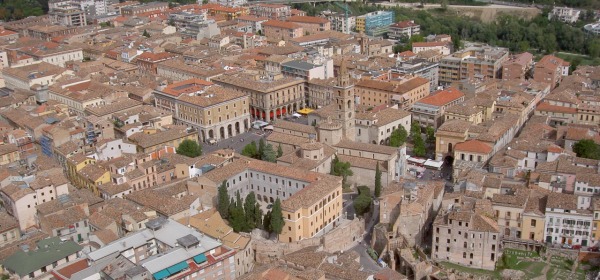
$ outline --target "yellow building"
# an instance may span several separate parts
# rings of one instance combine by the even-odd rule
[[[509,238],[522,238],[521,223],[524,210],[529,194],[529,189],[522,188],[511,194],[494,194],[492,198],[492,207],[495,213],[495,215],[500,231],[500,235]]]
[[[533,240],[539,242],[543,242],[544,238],[545,218],[545,211],[547,196],[547,191],[536,188],[531,192],[523,213],[523,220],[521,224],[521,239]]]
[[[401,81],[361,80],[355,84],[355,89],[354,91],[359,100],[359,104],[367,106],[376,106],[384,104],[391,105],[398,105],[399,108],[407,110],[412,108],[412,105],[421,99],[429,95],[430,91],[430,84],[427,79],[420,77],[414,77]]]
[[[0,145],[0,165],[6,165],[16,161],[20,161],[20,155],[18,147],[14,144],[2,144],[4,145]]]
[[[365,32],[365,25],[366,17],[357,17],[356,20],[356,31],[359,32]]]
[[[96,159],[86,157],[83,153],[79,153],[68,158],[66,162],[67,164],[67,176],[72,184],[78,188],[86,188],[92,191],[99,196],[99,192],[97,186],[108,183],[111,181],[110,173],[98,165],[96,165]]]
[[[594,197],[593,199],[593,203],[592,205],[594,213],[593,214],[592,235],[592,242],[590,243],[595,244],[599,239],[600,241],[600,198],[598,197]]]
[[[311,184],[306,190],[298,192],[290,198],[282,202],[282,213],[285,221],[285,225],[279,237],[279,242],[291,242],[313,237],[327,227],[336,227],[336,220],[340,218],[343,206],[342,191],[342,177],[337,177],[329,176]]]

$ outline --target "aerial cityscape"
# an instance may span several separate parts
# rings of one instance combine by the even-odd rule
[[[600,280],[600,0],[398,0],[394,1],[322,0],[3,0],[0,9],[0,279],[81,280],[228,280],[390,280],[531,279]]]

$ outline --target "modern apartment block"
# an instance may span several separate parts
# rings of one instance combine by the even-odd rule
[[[377,11],[363,15],[356,18],[356,32],[363,32],[369,36],[381,36],[389,31],[390,25],[393,25],[395,15],[393,11]]]
[[[418,122],[423,127],[428,127],[430,126],[435,129],[442,125],[444,118],[445,109],[454,105],[464,102],[465,94],[454,88],[447,88],[447,89],[434,92],[432,95],[426,97],[416,102],[413,106],[411,111],[413,116],[413,121]]]
[[[63,2],[64,4],[55,7],[51,9],[48,13],[52,22],[53,23],[58,25],[67,26],[86,26],[87,24],[85,11],[79,6],[74,3]]]
[[[533,64],[533,54],[526,52],[513,56],[502,65],[502,80],[525,80],[528,73],[531,69]]]
[[[454,81],[458,81],[464,79],[483,78],[493,79],[500,78],[503,63],[508,60],[509,52],[508,48],[493,47],[486,45],[472,45],[441,59],[440,64],[439,76],[440,84],[448,84]]]
[[[431,92],[435,91],[438,87],[439,83],[439,63],[435,62],[431,62],[421,58],[417,58],[405,61],[398,62],[396,66],[391,69],[392,73],[397,73],[406,75],[410,75],[419,76],[429,80],[430,84],[430,90]]]
[[[399,40],[403,38],[407,38],[408,39],[414,35],[420,34],[420,25],[414,23],[414,20],[409,20],[405,21],[399,22],[390,25],[388,35],[389,39]]]
[[[570,63],[559,58],[553,55],[545,55],[540,61],[535,64],[533,77],[535,82],[545,83],[550,84],[551,88],[554,88],[561,81],[563,77],[568,75],[569,71]]]
[[[327,31],[331,29],[330,21],[325,18],[320,17],[302,16],[292,16],[287,18],[287,21],[295,23],[301,26],[306,35],[315,34],[323,31]]]
[[[164,2],[150,2],[146,3],[132,6],[128,6],[121,9],[121,14],[124,16],[135,16],[139,14],[150,12],[161,11],[166,11],[169,7],[168,3]]]
[[[270,20],[262,23],[263,30],[263,34],[269,38],[273,38],[275,40],[289,40],[295,38],[301,37],[304,35],[304,31],[301,25],[296,23],[290,22],[286,22],[278,20]]]
[[[162,89],[154,91],[156,106],[165,109],[174,114],[175,124],[182,124],[197,129],[200,137],[200,141],[205,142],[212,140],[216,141],[226,139],[247,131],[250,125],[250,116],[249,109],[250,103],[249,96],[246,94],[217,86],[211,86],[212,83],[197,79],[191,79],[172,84]]]
[[[139,277],[158,279],[235,279],[234,250],[226,247],[220,242],[194,229],[170,219],[160,217],[147,222],[144,229],[128,235],[94,251],[87,254],[87,260],[90,267],[98,267],[98,271],[102,271],[110,260],[122,256],[119,267],[126,267],[125,273]]]
[[[250,7],[250,13],[258,17],[263,17],[271,19],[280,20],[284,20],[291,16],[291,10],[290,6],[286,5],[278,4],[257,4]]]
[[[572,23],[576,22],[579,18],[581,12],[582,11],[571,8],[565,7],[554,7],[552,11],[548,14],[548,18],[549,20],[556,19],[560,21],[568,23]]]
[[[344,13],[333,12],[328,10],[321,13],[321,16],[325,17],[326,19],[330,21],[331,25],[331,30],[342,32],[347,34],[351,32],[356,26],[356,16],[348,15]]]

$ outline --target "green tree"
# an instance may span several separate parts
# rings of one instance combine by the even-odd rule
[[[260,215],[256,217],[256,209],[255,209],[258,204],[256,198],[255,193],[252,191],[245,197],[244,202],[245,224],[246,227],[244,231],[248,232],[260,225],[261,219]]]
[[[411,126],[410,137],[413,138],[416,136],[414,135],[420,135],[421,133],[421,128],[418,122],[414,121],[411,124]]]
[[[600,145],[596,144],[593,140],[589,139],[585,139],[580,141],[573,145],[573,150],[579,158],[580,157],[591,159],[600,160]]]
[[[209,2],[209,0],[202,0],[203,5],[204,4],[208,4]]]
[[[361,216],[363,216],[367,211],[368,213],[372,200],[369,188],[365,186],[358,187],[359,195],[354,199],[353,204],[356,215]]]
[[[375,180],[374,193],[375,197],[380,197],[382,188],[382,180],[381,182],[382,173],[380,170],[379,166],[379,162],[377,162],[375,173]]]
[[[227,190],[227,182],[223,181],[221,185],[219,186],[218,191],[218,203],[217,207],[218,211],[224,220],[229,218],[229,198]]]
[[[413,152],[416,156],[421,157],[427,156],[426,155],[426,149],[425,144],[422,138],[421,134],[416,134],[413,138]]]
[[[148,30],[144,30],[143,34],[141,35],[147,38],[151,37],[150,36],[150,34],[146,31]]]
[[[243,231],[248,227],[246,223],[247,223],[245,215],[244,210],[239,191],[236,194],[236,202],[233,204],[236,206],[230,207],[230,217],[229,221],[231,226],[235,232],[239,232]]]
[[[267,144],[263,151],[261,160],[271,162],[276,162],[277,156],[277,152],[275,151],[274,150],[272,145],[271,144]]]
[[[427,126],[426,131],[427,138],[427,142],[431,143],[435,143],[436,139],[435,138],[435,129],[433,127],[429,126]]]
[[[277,158],[281,157],[283,154],[283,152],[281,144],[278,145],[277,154]]]
[[[252,142],[246,145],[242,150],[241,154],[247,157],[253,158],[257,158],[258,154],[257,146],[255,141],[252,141]]]
[[[332,168],[330,173],[333,175],[337,176],[341,176],[343,180],[342,182],[344,187],[348,186],[347,185],[347,179],[348,177],[353,175],[353,171],[351,170],[351,166],[349,162],[341,162],[336,155],[332,161]]]
[[[271,232],[273,232],[279,235],[282,231],[283,227],[285,223],[283,217],[281,205],[281,201],[278,197],[277,199],[273,205],[272,211],[270,217],[270,226]]]
[[[201,147],[196,141],[188,139],[186,139],[181,142],[181,144],[177,147],[176,151],[178,155],[179,154],[184,155],[188,157],[197,157],[201,155],[202,155],[202,149]]]
[[[267,231],[267,232],[271,233],[270,223],[271,219],[271,212],[269,209],[265,215],[264,214],[263,220],[262,229]]]
[[[390,137],[390,146],[395,147],[399,147],[403,145],[405,143],[408,136],[408,133],[402,125],[400,125],[397,129],[393,131]]]

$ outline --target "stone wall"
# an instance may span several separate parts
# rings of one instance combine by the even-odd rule
[[[255,252],[256,263],[268,263],[272,261],[276,261],[284,255],[312,246],[321,246],[324,251],[331,253],[348,249],[356,245],[358,241],[362,240],[362,236],[365,230],[365,225],[364,220],[357,218],[339,226],[322,236],[289,243],[282,243],[271,240],[266,240],[255,234],[253,236],[253,248]]]

